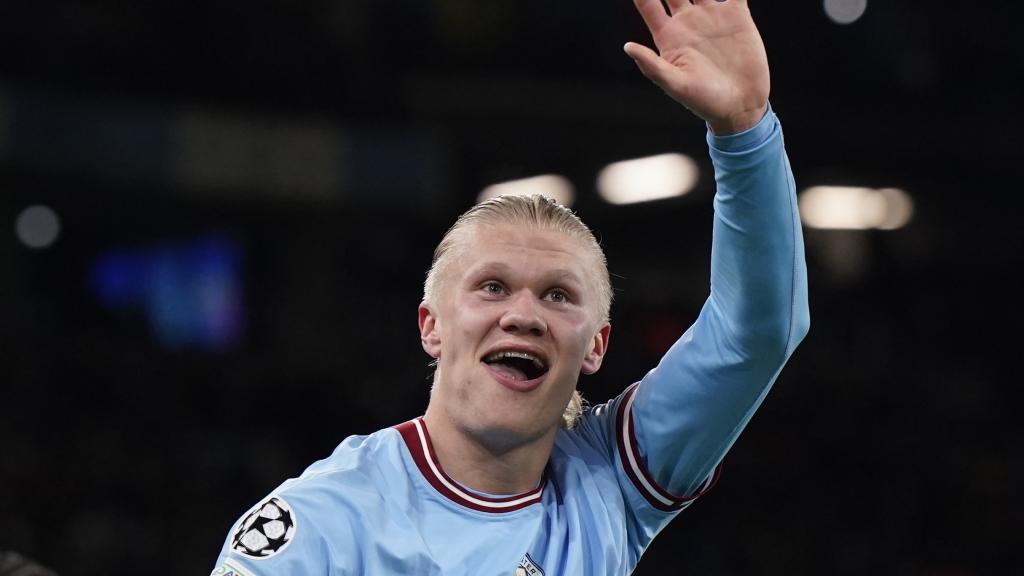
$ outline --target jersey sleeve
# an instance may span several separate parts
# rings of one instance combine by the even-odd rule
[[[231,528],[211,576],[280,576],[298,574],[313,576],[338,576],[351,573],[343,570],[358,568],[358,554],[354,546],[356,531],[341,514],[331,525],[332,539],[325,538],[320,511],[327,497],[317,482],[307,482],[300,486],[286,484],[245,513]],[[352,563],[346,567],[332,567],[331,558],[339,556],[349,559]],[[338,549],[346,546],[351,547],[348,551]]]
[[[668,351],[657,366],[616,401],[615,433],[620,459],[632,482],[654,508],[676,511],[713,484],[720,462],[765,397],[782,368],[809,328],[805,259],[793,176],[785,153],[780,123],[771,108],[755,127],[738,134],[720,137],[707,133],[717,186],[714,208],[710,295],[695,322]]]

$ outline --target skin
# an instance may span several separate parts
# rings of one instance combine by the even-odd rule
[[[438,302],[422,302],[418,313],[423,349],[438,361],[435,383],[425,419],[439,460],[449,475],[466,486],[487,493],[510,494],[529,491],[537,485],[561,422],[561,416],[581,375],[597,372],[607,349],[610,328],[599,309],[598,286],[593,273],[594,257],[579,240],[560,232],[506,224],[480,225],[468,231],[473,242],[461,242],[459,258],[448,267]],[[507,349],[529,351],[547,359],[548,371],[536,386],[524,391],[507,386],[482,360],[488,353]]]
[[[511,494],[531,490],[538,485],[552,448],[562,413],[580,374],[597,372],[607,348],[610,326],[594,313],[595,289],[587,280],[586,254],[576,240],[561,234],[506,226],[482,226],[475,230],[446,281],[437,302],[423,302],[418,312],[423,349],[438,361],[434,390],[425,418],[438,458],[448,474],[467,487],[492,494]],[[657,51],[631,41],[623,47],[644,75],[675,100],[704,120],[715,135],[734,134],[753,127],[765,114],[771,86],[766,52],[745,0],[667,0],[669,14],[658,0],[633,0],[653,38]],[[547,354],[552,369],[542,384],[526,392],[512,390],[498,382],[480,359],[492,346],[533,346]],[[579,283],[577,300],[554,302],[550,289],[560,283]],[[499,288],[488,288],[487,280],[499,281]],[[556,283],[552,271],[562,271]],[[490,274],[477,274],[489,266]]]
[[[640,44],[629,42],[624,47],[625,52],[636,62],[642,73],[670,96],[707,122],[713,133],[723,135],[737,133],[752,127],[762,118],[766,110],[770,88],[770,74],[764,45],[752,19],[747,0],[667,0],[672,15],[666,13],[659,0],[634,0],[635,4],[653,37],[658,53]]]

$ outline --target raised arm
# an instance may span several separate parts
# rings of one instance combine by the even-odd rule
[[[661,54],[631,42],[625,48],[647,77],[709,124],[708,140],[717,182],[711,268],[711,293],[696,322],[620,405],[620,444],[626,464],[653,495],[647,499],[661,509],[677,509],[703,486],[761,402],[793,350],[807,332],[809,323],[804,255],[793,177],[784,150],[780,124],[768,105],[769,73],[764,49],[745,0],[668,0],[672,15],[666,14],[659,0],[635,0]]]

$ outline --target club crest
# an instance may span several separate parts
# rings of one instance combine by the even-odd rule
[[[519,565],[514,572],[514,576],[544,576],[544,571],[538,566],[527,553],[520,561]]]

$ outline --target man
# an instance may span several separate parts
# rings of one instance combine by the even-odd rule
[[[230,531],[214,574],[629,574],[656,533],[714,482],[718,465],[807,331],[806,275],[794,189],[777,119],[768,106],[769,76],[765,51],[744,0],[668,0],[669,15],[658,0],[635,0],[661,54],[631,42],[624,47],[645,74],[672,97],[705,120],[717,180],[711,294],[696,322],[645,378],[608,403],[583,412],[576,387],[579,375],[598,371],[608,347],[611,292],[604,257],[592,234],[570,211],[540,197],[502,198],[474,207],[457,221],[437,248],[418,314],[422,346],[438,362],[430,401],[425,416],[370,435],[346,439],[330,457],[311,466],[300,478],[289,480],[249,511]]]

